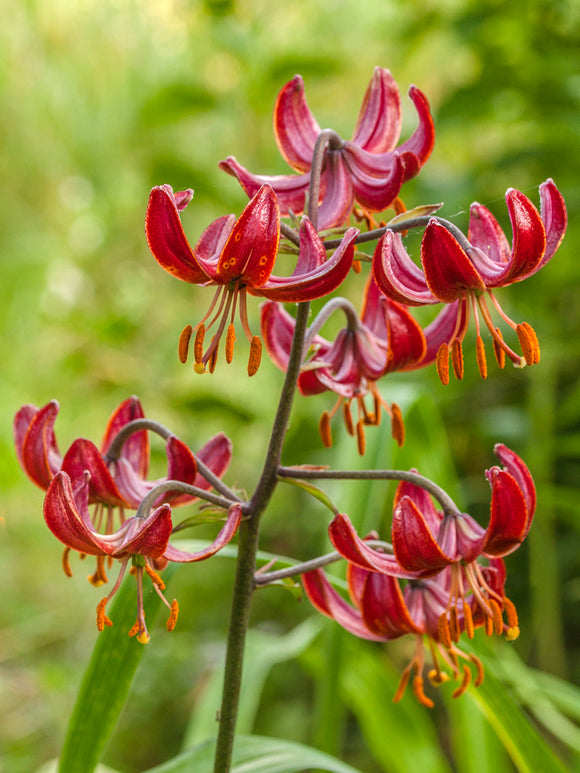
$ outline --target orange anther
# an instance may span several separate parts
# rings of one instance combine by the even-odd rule
[[[247,369],[248,376],[253,376],[257,372],[261,362],[262,346],[261,339],[257,336],[253,336],[250,347],[250,352]]]
[[[483,683],[485,675],[484,668],[481,660],[476,656],[470,653],[469,657],[470,661],[476,666],[477,671],[477,675],[474,681],[474,686],[479,687]]]
[[[451,638],[456,644],[459,641],[461,633],[460,627],[459,625],[458,614],[456,606],[453,606],[449,611],[449,626]]]
[[[353,260],[352,267],[354,273],[359,274],[360,274],[362,269],[361,262],[360,260]]]
[[[158,590],[164,590],[166,586],[161,577],[149,566],[145,563],[144,569],[147,574],[155,585],[160,589]]]
[[[96,610],[97,614],[96,620],[97,628],[101,633],[105,626],[111,627],[113,624],[111,620],[107,616],[105,613],[105,608],[108,600],[107,596],[98,603]]]
[[[451,649],[452,645],[452,641],[449,623],[446,612],[440,615],[438,622],[438,635],[440,640],[446,649]]]
[[[476,358],[480,374],[483,380],[487,378],[487,364],[484,344],[482,338],[478,334],[476,341]]]
[[[108,579],[105,572],[104,563],[104,556],[96,556],[97,564],[96,570],[94,574],[87,577],[89,583],[95,587],[99,587],[107,583]]]
[[[65,547],[62,557],[62,565],[64,573],[68,578],[73,576],[69,561],[70,549],[69,547]]]
[[[178,348],[178,353],[179,359],[181,363],[186,363],[188,357],[189,347],[190,341],[192,336],[193,330],[192,326],[189,323],[183,330],[180,335],[179,339]]]
[[[129,637],[133,637],[138,633],[140,629],[139,622],[136,622],[129,631],[128,634]]]
[[[364,428],[364,424],[363,419],[359,419],[356,425],[356,432],[357,446],[358,452],[361,456],[365,454],[366,446],[366,440]]]
[[[503,341],[503,337],[500,329],[495,327],[495,334],[494,332],[493,342],[494,354],[499,367],[502,369],[505,367],[505,353],[504,349],[500,346],[499,341]]]
[[[235,327],[232,322],[228,327],[226,336],[225,353],[225,358],[227,363],[230,364],[233,358],[234,345],[236,340],[235,331]]]
[[[332,447],[332,433],[330,423],[330,416],[328,412],[324,411],[321,416],[319,423],[319,431],[323,444],[327,448]]]
[[[494,631],[494,627],[493,618],[490,617],[486,615],[484,619],[484,626],[485,632],[487,636],[492,636]]]
[[[470,639],[474,639],[474,627],[472,613],[471,608],[468,603],[464,601],[463,606],[464,622],[466,635]]]
[[[512,641],[518,638],[520,633],[517,611],[515,605],[506,597],[502,599],[508,627],[506,633],[506,637],[508,641]]]
[[[436,367],[440,380],[443,385],[448,385],[449,381],[449,348],[447,343],[442,343],[437,353],[436,362]]]
[[[462,346],[461,341],[457,338],[453,340],[451,348],[451,359],[454,375],[459,380],[463,380],[464,370],[464,364]]]
[[[429,708],[433,708],[434,705],[433,701],[426,696],[423,689],[423,679],[420,675],[416,675],[413,680],[412,686],[413,692],[418,701],[423,705]]]
[[[405,427],[404,422],[400,408],[395,402],[391,406],[391,428],[392,436],[400,447],[402,447],[405,441]]]
[[[208,369],[211,375],[214,371],[217,363],[218,351],[218,346],[217,344],[211,355],[208,361]]]
[[[516,331],[523,355],[527,365],[531,365],[539,363],[540,359],[540,352],[538,340],[534,330],[528,323],[517,324]]]
[[[403,213],[407,211],[407,209],[404,203],[400,197],[397,197],[391,205],[396,213],[398,215]]]
[[[496,600],[491,597],[488,602],[493,614],[493,619],[494,633],[497,635],[501,635],[503,632],[503,626],[502,611],[500,606]]]
[[[428,673],[428,678],[430,682],[434,687],[438,687],[445,683],[450,678],[448,674],[442,671],[438,667],[431,669]]]
[[[468,666],[466,664],[463,668],[463,678],[461,683],[457,689],[452,693],[452,698],[459,698],[465,692],[469,685],[471,681],[471,672]]]
[[[402,674],[398,687],[393,698],[393,702],[396,703],[400,701],[403,696],[409,681],[411,670],[412,664],[409,664]]]
[[[179,606],[178,601],[174,599],[171,604],[171,608],[170,615],[167,621],[167,630],[170,632],[174,630],[177,620],[179,612]]]
[[[196,364],[201,364],[203,356],[203,345],[205,334],[205,325],[200,324],[196,332],[194,343],[194,360]]]
[[[343,414],[343,418],[345,425],[347,431],[349,435],[354,436],[355,432],[350,404],[350,400],[345,400],[342,405]]]

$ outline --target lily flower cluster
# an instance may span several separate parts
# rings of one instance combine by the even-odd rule
[[[78,552],[83,560],[87,555],[96,556],[96,570],[87,579],[96,588],[109,582],[106,572],[116,558],[122,566],[111,592],[97,604],[97,628],[113,625],[105,613],[105,606],[117,592],[130,561],[137,581],[138,607],[136,624],[130,632],[143,644],[149,640],[143,609],[143,578],[145,574],[151,579],[153,587],[170,611],[167,628],[173,631],[178,613],[178,601],[169,603],[163,594],[165,587],[159,573],[170,562],[196,562],[211,556],[231,540],[241,520],[240,506],[230,506],[224,526],[209,548],[191,554],[169,544],[173,528],[171,508],[193,502],[212,488],[214,480],[222,477],[229,465],[232,453],[231,441],[222,432],[213,437],[195,454],[177,437],[166,432],[167,476],[157,480],[147,480],[150,456],[148,434],[142,427],[148,424],[139,400],[134,397],[122,402],[109,419],[100,448],[85,438],[75,439],[63,457],[60,453],[53,429],[60,405],[54,400],[40,409],[29,404],[22,407],[15,416],[14,433],[17,456],[24,470],[34,483],[46,490],[44,517],[48,528],[65,546],[62,563],[65,574],[71,576],[70,551]],[[138,509],[146,499],[153,497],[152,512],[126,518],[125,511]],[[153,496],[159,488],[163,491],[158,497]]]
[[[506,573],[503,557],[517,549],[529,532],[536,506],[535,486],[531,475],[521,458],[503,444],[497,444],[494,450],[504,467],[495,466],[486,472],[492,491],[490,522],[485,530],[468,514],[449,509],[443,512],[436,509],[429,493],[417,483],[404,481],[399,484],[394,500],[391,536],[393,553],[386,553],[367,544],[377,533],[360,538],[347,515],[339,513],[329,526],[330,540],[340,555],[348,561],[347,580],[352,606],[336,591],[321,569],[305,573],[302,579],[307,596],[316,608],[356,636],[373,641],[388,641],[410,633],[416,637],[415,651],[393,699],[400,700],[411,677],[413,692],[422,704],[432,708],[434,702],[425,695],[423,674],[425,662],[424,641],[428,644],[432,662],[428,677],[433,686],[439,686],[451,678],[459,682],[452,697],[460,697],[473,679],[469,664],[475,667],[475,685],[479,686],[484,678],[483,666],[476,656],[461,649],[459,643],[462,633],[472,640],[476,628],[483,627],[488,635],[504,635],[510,642],[519,636],[517,609],[504,592]]]

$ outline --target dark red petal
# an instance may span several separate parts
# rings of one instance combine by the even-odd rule
[[[169,560],[175,562],[196,562],[208,558],[212,556],[226,545],[234,536],[241,521],[242,515],[241,505],[237,504],[233,504],[229,509],[226,521],[213,543],[204,549],[194,553],[183,551],[169,544],[164,552],[164,557]]]
[[[488,471],[487,475],[492,487],[491,514],[485,543],[483,549],[486,554],[494,556],[504,556],[517,549],[525,537],[529,527],[527,506],[521,489],[513,476],[497,467],[493,467]]]
[[[320,231],[346,224],[353,208],[355,195],[352,176],[344,158],[342,151],[327,151],[325,158],[324,176],[325,180],[325,186],[324,194],[321,193],[317,224]]]
[[[273,301],[267,301],[261,304],[261,331],[266,349],[271,360],[279,369],[285,372],[288,366],[289,356],[295,325],[295,320],[281,305]]]
[[[392,526],[392,539],[395,556],[402,567],[411,572],[436,572],[453,562],[452,558],[446,555],[440,548],[428,525],[425,517],[413,500],[408,495],[399,500],[394,510]]]
[[[68,474],[73,481],[82,477],[86,470],[90,473],[89,494],[91,502],[101,502],[112,507],[118,506],[122,507],[129,506],[131,502],[118,486],[113,476],[109,470],[100,452],[92,442],[86,439],[80,438],[74,441],[63,458],[62,470]]]
[[[308,218],[305,217],[300,224],[299,239],[299,254],[295,269],[292,273],[292,276],[300,276],[311,272],[317,269],[325,263],[327,259],[327,254],[322,241],[316,230]]]
[[[196,284],[204,284],[210,280],[191,248],[183,230],[178,209],[172,189],[168,184],[153,188],[150,194],[145,223],[145,228],[148,245],[156,260],[165,270],[184,281]]]
[[[547,263],[553,256],[559,247],[564,237],[567,225],[567,213],[564,199],[552,180],[550,179],[540,185],[541,211],[541,218],[544,224],[546,235],[546,250],[537,270]]]
[[[250,201],[234,225],[221,254],[217,267],[215,280],[221,284],[240,278],[251,287],[261,287],[269,278],[277,256],[280,233],[280,214],[276,196],[270,185],[264,185]]]
[[[357,534],[347,515],[343,514],[338,514],[329,526],[329,537],[336,550],[345,558],[360,567],[403,578],[417,578],[417,573],[408,571],[400,565],[394,556],[380,552],[368,546]]]
[[[195,485],[197,474],[197,464],[194,456],[188,446],[176,437],[172,436],[167,440],[166,447],[166,452],[168,461],[167,480],[177,480],[191,485]],[[189,495],[177,492],[170,492],[162,496],[162,503],[169,503],[174,507],[191,502],[198,498]],[[160,501],[154,504],[160,504]]]
[[[46,523],[51,532],[65,545],[82,553],[93,555],[111,554],[111,549],[104,550],[95,540],[95,532],[88,513],[88,474],[76,480],[74,490],[69,476],[64,472],[60,472],[53,479],[47,491],[43,510]]]
[[[120,404],[109,419],[101,445],[101,453],[105,457],[111,443],[122,428],[132,421],[145,418],[145,414],[138,398],[131,397]],[[142,430],[132,434],[124,443],[120,456],[128,461],[140,477],[146,478],[148,473],[150,449],[147,431]]]
[[[489,210],[475,201],[470,208],[470,217],[468,235],[468,239],[471,244],[481,250],[484,255],[488,258],[490,275],[504,269],[511,259],[511,249],[507,239],[497,220]]]
[[[398,195],[404,181],[405,167],[403,159],[398,152],[391,153],[380,156],[369,154],[365,158],[362,151],[351,143],[346,143],[342,152],[352,177],[355,199],[363,207],[371,211],[382,211],[390,206]]]
[[[406,481],[401,481],[397,487],[393,503],[393,508],[395,508],[401,499],[408,496],[414,503],[417,508],[422,514],[431,533],[435,536],[439,533],[439,529],[443,518],[443,513],[437,510],[431,497],[425,489],[421,487]],[[415,468],[410,471],[416,473]]]
[[[281,214],[286,216],[291,212],[297,215],[303,213],[305,202],[305,196],[309,188],[310,180],[310,173],[299,175],[255,175],[251,173],[236,160],[234,156],[230,156],[218,164],[220,169],[237,178],[245,192],[250,198],[255,195],[264,184],[270,185],[276,193]],[[323,173],[321,181],[321,196],[325,194],[325,177]]]
[[[102,539],[115,544],[114,556],[120,558],[130,555],[143,555],[155,559],[164,556],[173,527],[171,516],[171,507],[167,504],[163,504],[145,519],[135,516],[126,520],[117,533],[110,535],[103,535]]]
[[[424,330],[427,348],[424,357],[419,366],[424,367],[431,364],[436,360],[439,349],[442,343],[448,343],[455,338],[462,339],[467,329],[469,321],[467,300],[464,299],[445,305],[435,318]]]
[[[519,456],[504,445],[497,443],[494,448],[494,452],[498,457],[506,469],[515,479],[521,490],[525,500],[528,513],[527,518],[527,525],[524,537],[527,536],[536,508],[536,492],[533,478],[527,466]]]
[[[458,241],[447,229],[432,218],[424,233],[421,246],[421,259],[427,284],[433,295],[439,300],[447,303],[452,302],[463,296],[466,289],[485,291],[486,287],[482,279]]]
[[[17,457],[23,469],[32,481],[41,488],[46,490],[55,474],[60,470],[62,461],[54,432],[54,425],[59,409],[58,401],[52,401],[39,409],[30,404],[22,407],[15,416],[13,430]]]
[[[407,633],[423,633],[421,629],[417,627],[411,618],[403,597],[398,580],[391,576],[373,572],[369,572],[361,603],[361,610],[363,619],[368,628],[374,633],[392,639]]]
[[[419,124],[412,136],[398,147],[398,152],[404,155],[411,154],[417,158],[418,167],[405,163],[405,181],[416,175],[420,168],[428,160],[434,146],[435,136],[434,123],[430,111],[429,103],[425,95],[416,86],[410,86],[409,95],[415,106],[419,119]]]
[[[360,609],[364,590],[369,572],[370,571],[347,562],[346,576],[349,595],[356,608]],[[371,538],[378,538],[377,533],[372,533]]]
[[[196,453],[196,458],[205,465],[217,476],[221,478],[224,474],[229,466],[232,455],[232,441],[225,434],[220,432],[211,438]],[[198,472],[194,482],[194,486],[207,490],[211,489],[212,485]]]
[[[282,88],[278,95],[274,109],[273,122],[276,141],[281,154],[290,166],[301,173],[310,170],[314,146],[320,132],[320,128],[309,108],[306,100],[303,80],[300,75],[296,75],[293,79]]]
[[[389,70],[376,66],[373,75],[365,93],[352,138],[352,143],[370,153],[381,153],[393,150],[399,138],[401,127],[401,102],[399,90],[396,82]]]
[[[373,275],[378,287],[383,294],[393,300],[408,305],[421,305],[438,303],[438,299],[434,297],[427,285],[424,274],[407,253],[404,247],[400,235],[388,230],[378,242],[374,252],[372,264]]]
[[[299,276],[294,275],[289,278],[285,278],[274,276],[262,287],[258,289],[249,288],[249,292],[254,295],[260,295],[281,302],[299,302],[313,300],[320,298],[336,290],[349,273],[353,260],[355,240],[359,232],[356,228],[349,228],[346,232],[340,245],[329,259],[316,269]]]
[[[386,372],[414,369],[420,365],[426,353],[426,339],[420,326],[405,307],[385,297],[384,304],[388,324],[390,357]]]
[[[346,630],[358,637],[373,641],[385,641],[385,636],[378,636],[370,631],[365,624],[359,612],[350,606],[337,592],[328,581],[323,571],[319,569],[302,574],[303,587],[310,601],[318,611],[337,622]]]

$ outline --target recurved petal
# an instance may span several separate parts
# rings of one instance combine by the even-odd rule
[[[251,199],[264,184],[270,185],[277,194],[281,215],[287,215],[291,213],[300,214],[304,211],[305,198],[310,182],[310,173],[287,175],[255,175],[251,173],[236,160],[234,156],[230,156],[219,163],[219,168],[237,178],[243,189]],[[321,179],[321,196],[324,196],[326,183],[324,172]]]
[[[268,282],[260,288],[248,288],[250,293],[254,295],[260,295],[272,300],[283,302],[299,302],[313,300],[324,296],[336,290],[349,273],[353,261],[355,240],[359,232],[357,228],[349,228],[346,232],[341,243],[332,256],[317,268],[302,275],[293,275],[289,278],[271,276]],[[312,233],[307,238],[315,238]]]
[[[546,235],[546,247],[544,255],[537,268],[536,271],[548,262],[552,257],[559,247],[563,239],[567,225],[567,213],[564,199],[551,178],[548,180],[540,185],[541,213],[541,218],[544,224]]]
[[[96,533],[90,519],[88,511],[89,473],[76,480],[74,491],[70,478],[66,472],[59,472],[53,479],[49,487],[45,498],[43,510],[46,523],[53,535],[67,546],[80,552],[92,555],[110,554],[114,551],[98,544],[95,540]]]
[[[314,147],[321,130],[309,108],[306,99],[303,78],[297,75],[282,88],[278,95],[274,109],[273,120],[275,138],[281,154],[290,166],[301,173],[310,170]]]
[[[352,143],[368,152],[375,153],[383,153],[394,148],[399,138],[401,127],[401,102],[399,90],[396,82],[389,70],[376,66],[365,94],[352,137]]]
[[[145,414],[138,398],[133,396],[120,404],[109,419],[101,445],[101,453],[105,457],[112,442],[122,428],[132,421],[145,418]],[[132,434],[124,443],[121,453],[122,458],[125,458],[142,478],[146,478],[148,471],[150,450],[147,430],[142,430]]]
[[[411,164],[406,164],[405,181],[416,175],[420,168],[428,159],[431,154],[434,145],[435,137],[434,123],[430,111],[429,103],[425,95],[416,86],[410,86],[409,95],[414,104],[418,114],[419,122],[418,127],[410,138],[398,146],[398,152],[404,155],[411,154],[417,158],[418,166]]]
[[[405,167],[402,156],[397,152],[379,155],[368,154],[364,159],[364,152],[351,143],[346,143],[342,152],[352,177],[355,199],[363,207],[374,212],[382,211],[391,205],[398,195],[404,181]]]
[[[486,286],[482,278],[459,243],[447,228],[432,219],[425,230],[421,245],[421,259],[427,284],[434,297],[443,302],[448,303],[452,302],[463,296],[465,289],[485,291]]]
[[[172,530],[171,508],[168,504],[164,504],[159,507],[146,519],[134,516],[126,520],[118,531],[111,535],[100,535],[99,544],[106,544],[114,549],[112,555],[119,558],[138,554],[156,559],[164,555]]]
[[[402,578],[414,578],[418,576],[417,572],[410,572],[403,568],[394,556],[380,552],[368,546],[357,534],[347,515],[343,514],[338,514],[331,523],[329,527],[329,537],[336,550],[345,558],[360,567]]]
[[[517,549],[527,534],[531,521],[528,517],[528,511],[523,493],[514,477],[508,472],[497,467],[493,467],[486,473],[492,487],[491,514],[483,549],[486,555],[499,556],[504,556]]]
[[[172,480],[178,480],[194,486],[197,476],[197,464],[193,454],[187,445],[177,438],[173,436],[167,439],[166,447],[166,451],[168,462],[167,479]],[[165,503],[169,503],[173,506],[183,505],[195,500],[192,496],[176,492],[170,492],[164,495],[162,501]]]
[[[475,201],[470,208],[470,217],[468,235],[468,240],[473,246],[478,248],[489,261],[488,271],[491,277],[499,271],[504,269],[511,259],[511,249],[507,239],[497,220],[489,210]],[[485,262],[480,268],[480,273],[484,272],[486,267]]]
[[[281,370],[285,372],[288,366],[289,356],[295,325],[295,320],[281,305],[273,301],[265,301],[261,306],[261,333],[269,356],[273,363]]]
[[[229,508],[228,515],[225,523],[213,543],[201,551],[193,552],[189,552],[183,551],[169,544],[164,552],[164,557],[170,561],[182,563],[187,562],[195,562],[203,560],[212,556],[230,542],[237,530],[242,518],[242,510],[240,505],[236,503]]]
[[[369,630],[365,624],[360,613],[352,607],[335,591],[322,570],[318,569],[302,575],[302,581],[307,596],[315,608],[324,615],[334,620],[346,630],[358,637],[373,641],[384,641],[386,637],[377,635]]]
[[[230,438],[221,432],[214,436],[197,451],[195,457],[204,464],[216,475],[221,478],[224,474],[229,466],[232,456],[232,442]],[[200,488],[207,490],[211,489],[213,485],[204,478],[202,473],[198,472],[195,478],[194,485]]]
[[[39,409],[30,404],[23,406],[15,415],[13,428],[15,445],[17,457],[24,471],[35,484],[46,490],[55,474],[60,470],[62,461],[59,451],[54,431],[54,425],[59,409],[59,403],[54,400]]]
[[[423,632],[412,620],[407,607],[398,580],[394,577],[369,571],[362,598],[361,607],[362,617],[369,630],[388,639],[392,639],[407,633],[419,633]]]
[[[378,242],[373,256],[372,265],[373,276],[381,292],[393,300],[408,305],[421,305],[439,303],[427,285],[424,274],[407,253],[399,234],[387,230],[385,234]]]
[[[215,273],[215,280],[220,283],[226,283],[240,278],[251,287],[260,287],[266,283],[269,278],[277,256],[280,233],[280,213],[276,195],[270,185],[264,185],[249,202],[234,225],[222,250]]]
[[[402,370],[411,370],[423,366],[423,359],[427,351],[426,338],[420,326],[405,307],[385,297],[384,303],[389,335],[389,347],[390,355],[386,373]]]
[[[316,230],[308,218],[304,217],[300,225],[299,236],[299,256],[294,270],[292,276],[300,276],[315,270],[325,263],[327,259],[327,254],[322,241]]]
[[[210,280],[198,261],[188,242],[182,227],[178,208],[172,188],[168,185],[154,187],[150,194],[145,223],[146,238],[150,249],[158,263],[167,271],[183,281],[198,284],[204,284]]]
[[[425,489],[406,481],[401,481],[398,485],[396,490],[393,505],[395,509],[402,498],[406,497],[410,498],[421,513],[433,537],[437,535],[443,518],[443,513],[437,510],[433,503],[432,498]],[[410,471],[416,473],[415,468]]]
[[[525,500],[528,513],[528,521],[526,531],[526,536],[528,531],[536,509],[536,492],[533,478],[527,466],[518,455],[503,444],[499,443],[494,446],[494,452],[498,457],[507,471],[513,476],[521,490]]]
[[[343,225],[347,222],[353,208],[355,195],[352,176],[344,158],[342,151],[327,151],[325,158],[325,165],[323,175],[325,182],[325,189],[320,198],[321,203],[318,212],[318,230],[324,230]]]
[[[394,509],[392,527],[392,540],[394,552],[397,560],[404,569],[410,572],[427,574],[436,572],[453,562],[453,557],[446,555],[439,546],[424,516],[410,496],[404,496],[397,503]]]
[[[71,444],[62,461],[62,469],[74,481],[81,478],[87,470],[90,474],[89,491],[89,502],[100,502],[112,507],[129,507],[132,501],[126,497],[124,492],[119,488],[107,466],[101,453],[91,441],[83,438],[78,438]],[[130,463],[125,460],[126,465]]]

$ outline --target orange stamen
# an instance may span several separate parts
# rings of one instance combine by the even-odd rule
[[[72,571],[69,560],[70,550],[72,550],[68,547],[65,547],[62,557],[62,565],[64,573],[68,577],[73,577]]]
[[[476,687],[478,687],[483,683],[485,675],[484,668],[481,660],[476,656],[470,653],[469,657],[470,661],[476,666],[477,671],[477,675],[473,685]]]
[[[471,681],[471,672],[468,666],[466,664],[463,669],[464,672],[462,681],[460,685],[452,694],[452,698],[459,698],[465,692],[469,685]]]
[[[196,364],[202,364],[203,354],[203,345],[205,334],[205,324],[200,324],[197,329],[195,338],[194,343],[194,360]]]
[[[174,599],[171,604],[171,610],[170,615],[167,621],[167,630],[170,632],[174,630],[177,620],[179,612],[179,606],[178,601]]]
[[[507,641],[512,641],[518,638],[520,633],[517,611],[515,605],[507,597],[503,597],[502,601],[503,601],[504,610],[506,614],[508,628],[506,634]]]
[[[319,423],[319,431],[323,445],[327,448],[332,447],[332,433],[330,423],[330,416],[328,412],[324,411],[321,416]]]
[[[91,585],[95,587],[99,587],[107,583],[108,579],[105,572],[104,565],[104,556],[96,556],[97,564],[95,573],[87,578]]]
[[[416,675],[413,680],[412,686],[413,692],[415,696],[420,703],[428,708],[433,708],[434,702],[425,695],[423,688],[423,679],[420,675]]]
[[[112,627],[113,623],[112,622],[105,613],[105,608],[109,597],[105,597],[98,604],[96,609],[97,613],[96,622],[98,631],[102,632],[105,626]]]
[[[248,376],[253,376],[257,372],[261,362],[262,346],[261,339],[257,336],[253,336],[251,341],[250,352],[247,369]]]
[[[451,348],[451,359],[454,375],[459,380],[463,380],[464,370],[464,361],[461,341],[457,338],[453,340]]]
[[[503,341],[503,337],[500,329],[495,327],[495,335],[493,339],[493,345],[495,357],[499,367],[502,369],[505,367],[505,359],[506,355],[504,349],[500,346],[496,340],[496,336],[499,341]]]
[[[447,343],[442,343],[437,353],[436,362],[436,366],[439,377],[442,384],[445,385],[449,385],[449,348]]]
[[[347,431],[349,435],[354,436],[355,432],[350,405],[350,400],[343,401],[343,418],[345,425]]]
[[[482,338],[478,334],[476,341],[476,357],[479,370],[482,379],[487,379],[487,364],[484,344]],[[504,355],[504,361],[505,359],[505,353]]]
[[[225,353],[225,358],[227,363],[230,364],[233,358],[234,345],[236,340],[235,331],[235,327],[232,322],[228,327],[226,336]]]
[[[493,618],[490,617],[486,615],[484,619],[484,626],[485,632],[487,636],[492,636],[494,631],[494,627]]]
[[[539,363],[540,359],[540,350],[538,340],[534,330],[528,323],[517,324],[516,331],[525,361],[528,366]]]
[[[366,446],[366,439],[364,429],[364,423],[363,419],[359,419],[356,425],[356,430],[357,446],[358,452],[361,456],[365,454]]]
[[[453,606],[449,611],[449,626],[451,638],[456,644],[459,641],[461,633],[460,627],[459,625],[458,614],[456,606]]]
[[[439,638],[446,649],[450,650],[452,646],[452,641],[449,623],[446,612],[440,615],[438,622],[438,632]]]
[[[474,639],[474,627],[472,613],[471,608],[468,603],[464,601],[463,606],[465,629],[466,634],[469,639]]]
[[[136,622],[135,623],[129,631],[128,634],[129,637],[133,637],[139,632],[140,628],[139,624],[140,623]]]
[[[160,589],[158,590],[164,590],[166,586],[164,582],[160,576],[149,566],[145,563],[144,569],[147,574],[155,585]]]
[[[354,260],[352,264],[353,273],[360,274],[362,269],[361,262],[360,260]]]
[[[411,662],[406,668],[403,673],[393,699],[393,702],[396,703],[400,701],[403,696],[409,681],[412,666]]]
[[[186,363],[188,357],[189,347],[190,341],[192,336],[193,330],[192,326],[189,323],[183,330],[180,335],[179,339],[178,348],[178,353],[179,359],[181,363]]]
[[[500,606],[496,600],[491,597],[488,602],[493,614],[493,621],[494,631],[496,635],[501,635],[503,632],[503,626],[502,611]]]
[[[218,352],[218,347],[217,344],[211,355],[208,361],[208,369],[211,375],[214,373],[217,362]]]
[[[392,436],[400,447],[404,446],[405,438],[405,427],[404,422],[400,408],[395,402],[391,406],[391,428]]]

